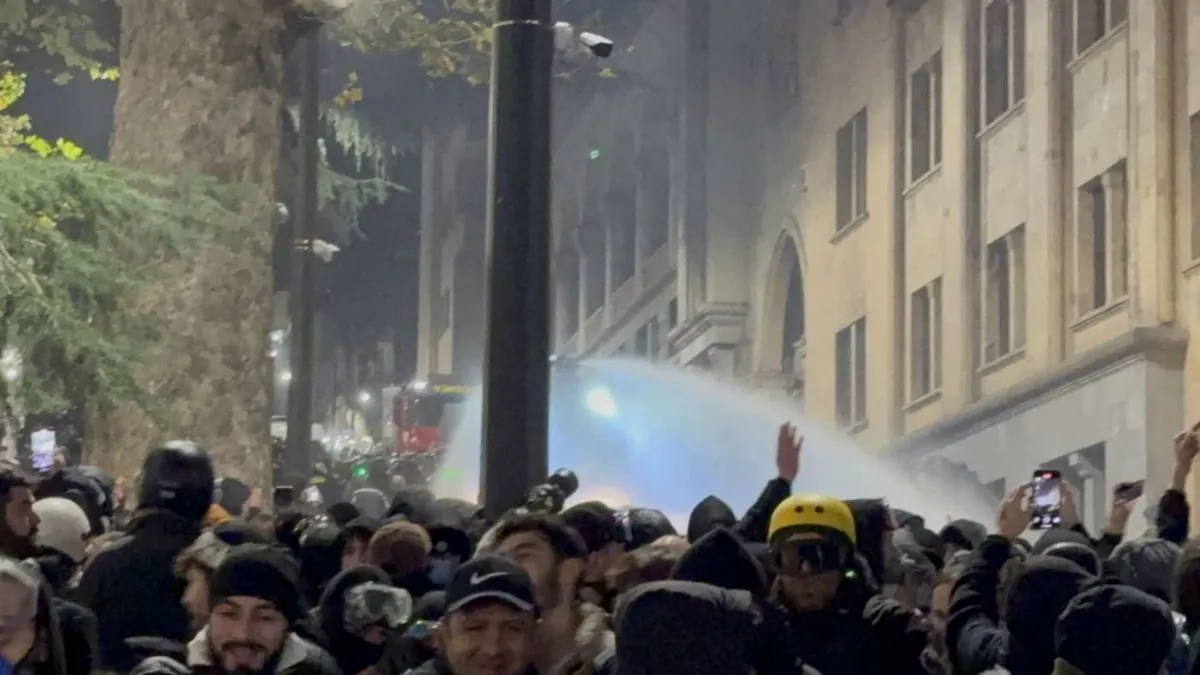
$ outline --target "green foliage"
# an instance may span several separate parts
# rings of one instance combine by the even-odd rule
[[[0,53],[14,58],[22,54],[39,53],[52,57],[59,68],[87,70],[96,79],[110,79],[116,74],[109,67],[115,59],[115,50],[97,29],[96,18],[100,12],[110,11],[115,0],[0,0]],[[65,81],[70,75],[61,73],[58,81]]]
[[[155,407],[134,376],[141,357],[155,341],[154,321],[124,306],[117,312],[118,299],[131,297],[140,287],[157,282],[156,271],[160,265],[185,258],[215,234],[214,224],[233,220],[222,201],[225,196],[209,179],[171,179],[134,172],[90,159],[68,141],[47,142],[30,133],[28,119],[4,114],[20,95],[24,79],[9,70],[0,72],[0,343],[22,355],[24,375],[11,385],[0,378],[0,401],[6,406],[16,401],[27,410],[50,409],[85,397],[94,402],[135,401],[153,411]]]
[[[364,129],[362,124],[352,112],[332,106],[321,111],[322,120],[326,123],[326,139],[319,140],[318,205],[321,220],[328,224],[334,238],[343,244],[355,236],[362,236],[359,220],[359,213],[370,204],[382,204],[393,192],[407,191],[404,187],[388,179],[388,167],[391,160],[405,150]],[[295,186],[299,158],[295,147],[290,147],[281,157],[278,181],[283,186]],[[331,167],[329,156],[329,140],[333,141],[335,148],[354,162],[357,176],[338,172]],[[291,132],[298,131],[298,110],[293,106],[288,108]]]
[[[335,37],[363,52],[378,51],[414,51],[419,57],[422,65],[433,78],[460,74],[475,84],[488,82],[492,41],[491,19],[495,0],[444,0],[426,4],[418,0],[357,0],[335,22],[331,28]]]

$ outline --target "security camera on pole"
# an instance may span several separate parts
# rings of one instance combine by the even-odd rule
[[[489,183],[486,248],[487,286],[481,499],[487,513],[493,518],[522,503],[530,489],[544,481],[548,472],[548,450],[552,231],[550,215],[551,123],[551,84],[555,50],[568,51],[575,43],[574,30],[567,24],[552,24],[551,0],[496,0],[490,110]],[[585,32],[577,38],[592,53],[603,58],[613,52],[611,40]]]

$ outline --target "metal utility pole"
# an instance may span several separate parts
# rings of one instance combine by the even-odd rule
[[[489,183],[486,248],[487,286],[481,497],[486,511],[492,518],[521,503],[530,488],[542,482],[547,474],[550,368],[550,269],[552,236],[550,218],[551,121],[551,77],[554,54],[554,31],[551,19],[551,0],[496,0],[490,110]]]
[[[300,149],[298,180],[293,222],[293,246],[289,290],[291,330],[291,379],[288,392],[288,416],[286,452],[287,475],[308,476],[312,466],[310,454],[312,420],[314,365],[314,308],[315,296],[314,273],[315,264],[314,243],[316,236],[319,121],[318,92],[320,45],[320,27],[310,27],[300,39],[299,51],[300,97],[298,137]],[[297,486],[297,492],[304,486]]]

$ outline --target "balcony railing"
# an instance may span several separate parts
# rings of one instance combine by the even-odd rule
[[[601,307],[587,319],[584,325],[583,333],[582,344],[589,344],[599,337],[606,325],[605,319],[606,315],[605,307]]]
[[[630,308],[637,299],[640,291],[637,276],[629,278],[615,290],[606,303],[606,308],[610,313],[610,317],[614,322],[618,322]]]
[[[648,288],[656,286],[664,280],[672,271],[671,247],[667,244],[663,244],[642,261],[642,273],[643,287]]]
[[[578,355],[579,351],[580,334],[577,332],[560,345],[558,353],[564,356],[572,357]]]

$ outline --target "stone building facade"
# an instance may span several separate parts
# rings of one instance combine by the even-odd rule
[[[1200,313],[1200,0],[831,0],[762,2],[756,13],[714,0],[675,0],[647,20],[644,39],[613,62],[631,84],[589,102],[575,130],[560,130],[555,173],[557,343],[563,353],[584,356],[626,353],[710,368],[802,394],[806,414],[843,429],[865,446],[915,462],[941,458],[964,464],[998,493],[1024,480],[1038,466],[1060,467],[1079,488],[1088,521],[1097,521],[1116,482],[1145,477],[1150,495],[1164,488],[1170,474],[1172,435],[1200,411],[1200,359],[1187,350]]]

